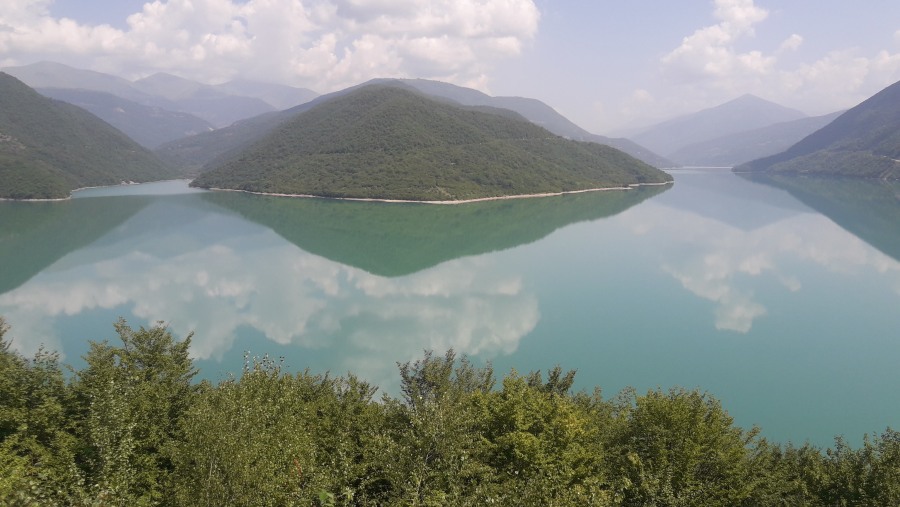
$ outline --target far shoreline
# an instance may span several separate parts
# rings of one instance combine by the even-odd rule
[[[173,179],[149,181],[145,182],[126,182],[109,185],[102,185],[81,187],[71,190],[69,195],[65,197],[55,198],[37,198],[21,199],[0,197],[0,201],[21,202],[60,202],[70,200],[75,198],[74,193],[85,190],[109,188],[126,187],[138,186],[142,185],[178,181],[184,181],[189,183],[194,180],[187,178],[173,178]]]
[[[592,192],[612,191],[617,190],[626,191],[643,186],[660,186],[674,184],[674,180],[664,182],[652,183],[635,183],[624,186],[595,188],[556,192],[511,195],[486,197],[462,200],[445,200],[441,201],[433,200],[394,199],[378,198],[340,197],[321,196],[310,194],[293,194],[266,192],[260,192],[247,190],[212,187],[204,189],[209,191],[230,192],[237,192],[255,195],[294,198],[324,199],[349,201],[368,202],[399,203],[420,204],[452,205],[501,200],[549,197]]]

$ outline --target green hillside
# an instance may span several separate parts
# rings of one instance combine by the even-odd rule
[[[0,198],[62,198],[68,196],[71,190],[79,187],[117,184],[123,181],[143,182],[174,177],[175,173],[151,153],[105,122],[78,107],[46,98],[11,76],[0,72]]]
[[[734,169],[739,172],[766,172],[788,174],[808,174],[888,179],[900,179],[900,81],[888,87],[845,113],[826,126],[803,139],[782,153],[755,160]]]
[[[505,109],[471,108],[433,100],[404,86],[370,85],[326,102],[294,118],[242,153],[198,178],[192,185],[208,188],[224,188],[264,192],[340,197],[424,200],[460,200],[487,197],[576,190],[669,181],[670,176],[611,147],[562,139]]]

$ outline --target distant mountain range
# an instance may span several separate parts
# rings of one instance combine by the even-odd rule
[[[18,78],[35,89],[64,89],[103,92],[144,105],[172,112],[187,113],[201,118],[217,128],[229,125],[238,120],[294,106],[308,101],[318,95],[309,89],[245,81],[233,81],[219,85],[207,85],[168,74],[160,73],[132,82],[122,78],[102,73],[70,67],[62,64],[50,62],[40,62],[31,65],[4,68],[3,71]]]
[[[749,162],[733,169],[739,172],[762,172],[782,174],[808,174],[886,179],[900,179],[900,81],[886,88],[838,117],[824,127],[808,136],[781,153]]]
[[[599,144],[572,141],[557,136],[509,110],[485,106],[465,106],[425,95],[404,82],[385,82],[363,86],[320,103],[288,120],[255,144],[195,179],[194,185],[207,188],[228,188],[259,192],[315,195],[319,196],[440,201],[579,190],[643,183],[660,183],[672,180],[668,175],[613,148]]]
[[[660,123],[631,136],[633,141],[676,162],[682,162],[674,156],[687,147],[726,136],[804,118],[805,114],[797,110],[787,108],[752,95],[745,95],[721,105]]]
[[[783,151],[810,134],[823,127],[839,116],[841,111],[826,115],[803,118],[727,135],[686,146],[671,154],[671,159],[685,166],[730,167]]]
[[[146,148],[153,149],[164,143],[196,134],[213,130],[213,125],[198,117],[188,113],[176,112],[152,106],[148,106],[105,92],[76,89],[54,88],[36,89],[42,95],[78,106],[90,112],[123,132]]]
[[[21,199],[48,198],[64,198],[77,187],[118,184],[124,181],[142,182],[176,177],[177,173],[163,163],[150,152],[107,123],[79,107],[42,96],[17,79],[5,73],[0,73],[0,197]]]

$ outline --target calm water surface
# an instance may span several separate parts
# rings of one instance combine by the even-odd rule
[[[451,206],[407,205],[278,198],[193,191],[182,181],[84,191],[65,203],[0,203],[0,311],[13,327],[14,347],[29,355],[42,345],[60,351],[76,367],[90,340],[114,339],[112,324],[120,315],[136,326],[164,320],[179,337],[195,331],[191,349],[205,377],[215,380],[240,371],[244,354],[282,356],[290,369],[358,373],[393,393],[397,386],[396,362],[419,358],[424,348],[442,352],[451,347],[481,363],[491,361],[497,371],[546,369],[556,365],[578,370],[577,387],[601,386],[608,397],[625,387],[699,387],[719,398],[741,426],[759,425],[767,438],[826,446],[840,433],[857,445],[864,435],[900,425],[900,185],[815,180],[752,182],[727,172],[681,170],[673,187]]]

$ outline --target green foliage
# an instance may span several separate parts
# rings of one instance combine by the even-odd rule
[[[578,190],[670,181],[669,176],[609,146],[571,141],[556,136],[509,111],[463,107],[433,100],[404,87],[370,85],[326,102],[299,115],[251,147],[199,177],[193,184],[204,188],[227,188],[260,192],[315,195],[319,196],[440,201]]]
[[[504,378],[501,389],[481,399],[482,436],[486,442],[483,458],[493,472],[488,498],[504,505],[526,504],[549,505],[606,505],[612,502],[608,478],[604,437],[608,420],[570,395],[569,390],[574,379],[574,370],[562,375],[559,367],[549,371],[547,383],[543,383],[537,371],[524,378],[513,371]]]
[[[74,465],[74,451],[77,443],[70,430],[71,422],[67,409],[71,404],[71,398],[56,354],[40,350],[31,361],[11,350],[11,343],[4,338],[9,328],[0,316],[0,504],[16,502],[26,506],[35,503],[70,503],[76,496],[80,477]]]
[[[151,153],[105,122],[78,107],[44,97],[9,75],[0,72],[0,198],[64,198],[76,187],[117,184],[123,181],[142,182],[176,177],[176,173],[162,163]]]
[[[630,402],[622,406],[612,445],[617,466],[624,476],[622,493],[625,505],[645,505],[668,506],[687,505],[734,506],[750,497],[753,487],[750,471],[750,448],[758,431],[754,429],[746,432],[734,426],[732,418],[722,408],[719,402],[703,393],[681,389],[673,389],[667,392],[653,390],[642,396],[625,393]]]
[[[92,487],[91,494],[107,503],[127,505],[155,505],[163,503],[170,494],[176,446],[181,439],[179,424],[184,413],[193,405],[196,387],[191,381],[197,372],[188,354],[191,335],[178,342],[161,322],[149,329],[133,330],[121,319],[115,326],[122,345],[92,342],[85,360],[88,366],[77,374],[72,386],[79,423],[77,431],[81,444],[79,460]]]
[[[116,326],[121,344],[92,343],[85,368],[66,378],[56,356],[42,351],[29,360],[12,350],[4,320],[0,317],[0,505],[186,505],[318,505],[322,506],[429,505],[765,506],[894,506],[900,504],[900,433],[889,429],[854,449],[839,437],[831,449],[774,445],[737,426],[715,398],[694,389],[651,390],[642,396],[628,389],[609,401],[596,393],[572,393],[575,372],[556,367],[545,373],[507,374],[497,386],[491,365],[479,368],[450,351],[439,357],[427,351],[420,360],[400,364],[401,396],[374,400],[375,388],[350,374],[345,377],[288,372],[282,363],[268,358],[248,359],[242,374],[217,383],[193,383],[196,372],[188,355],[190,338],[177,342],[162,324],[134,330],[121,320]]]

